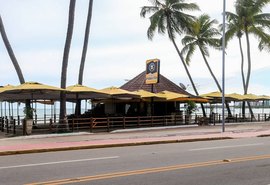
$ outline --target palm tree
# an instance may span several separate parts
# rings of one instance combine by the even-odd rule
[[[92,16],[93,0],[89,0],[88,12],[86,24],[84,40],[83,50],[82,53],[80,67],[79,71],[78,84],[82,85],[83,81],[83,75],[85,63],[85,60],[88,47],[88,42],[90,30],[90,28]],[[81,101],[79,100],[77,100],[75,111],[76,116],[77,115],[81,114],[81,108],[80,110],[81,105]]]
[[[21,84],[25,83],[25,80],[19,64],[16,58],[10,43],[7,36],[2,19],[0,14],[0,31],[3,41],[8,52],[10,58],[16,71],[17,75],[19,79],[20,83]],[[25,104],[26,109],[30,109],[31,108],[31,104],[30,100],[27,100],[26,99]]]
[[[4,25],[2,19],[0,14],[0,32],[2,36],[3,41],[7,50],[11,60],[13,64],[16,71],[18,77],[21,84],[26,82],[25,81],[21,70],[21,69],[17,60],[14,53],[12,48],[5,31]]]
[[[226,30],[225,37],[226,47],[228,43],[233,37],[237,37],[239,45],[240,52],[241,58],[241,74],[243,87],[244,91],[246,89],[246,85],[244,69],[244,57],[242,45],[242,37],[244,33],[243,30],[243,22],[240,17],[236,14],[231,12],[226,12],[226,18],[228,22],[227,24],[226,22]],[[243,101],[242,108],[242,116],[245,117],[245,101]]]
[[[203,14],[197,18],[192,22],[190,27],[186,35],[182,40],[182,45],[184,46],[180,53],[183,55],[187,55],[185,59],[187,64],[189,65],[192,56],[197,48],[198,48],[210,73],[216,84],[220,92],[222,92],[222,89],[208,62],[206,57],[209,57],[209,53],[208,46],[209,46],[216,49],[220,49],[220,39],[216,37],[221,35],[220,34],[219,30],[213,27],[214,25],[218,23],[217,20],[210,20],[209,16],[205,14]],[[231,117],[231,112],[228,104],[226,101],[226,105],[228,112],[228,113]]]
[[[269,49],[270,35],[265,32],[265,28],[270,28],[270,14],[268,13],[262,13],[262,9],[270,2],[270,0],[237,0],[235,5],[236,13],[241,21],[241,28],[245,34],[247,46],[247,56],[248,66],[247,73],[244,90],[244,94],[247,94],[250,80],[251,70],[251,61],[250,42],[249,35],[251,34],[255,36],[255,37],[259,39],[259,49],[261,50],[267,48]],[[249,104],[248,103],[250,112],[253,117],[253,113],[251,108]]]
[[[225,37],[226,47],[228,43],[233,37],[237,37],[238,40],[241,57],[241,72],[243,88],[244,90],[246,86],[245,83],[244,65],[244,57],[242,45],[242,37],[244,33],[243,32],[243,25],[241,20],[238,15],[230,12],[226,12],[226,18],[228,23],[226,23],[226,30]]]
[[[192,79],[186,64],[182,55],[175,41],[176,34],[181,34],[189,29],[190,23],[194,17],[184,12],[184,11],[188,11],[199,10],[199,7],[194,3],[187,3],[183,0],[149,0],[152,4],[152,6],[146,6],[142,7],[140,15],[145,19],[146,14],[150,14],[150,25],[147,32],[148,39],[152,40],[156,31],[161,34],[165,34],[167,33],[170,40],[173,44],[178,54],[187,74],[189,79],[196,94],[196,95],[200,95],[199,94]],[[206,114],[202,104],[201,103],[204,116],[206,116]]]
[[[67,71],[69,54],[70,48],[73,32],[74,20],[74,16],[76,0],[70,0],[69,11],[68,27],[67,32],[64,50],[62,65],[61,80],[61,88],[66,88],[66,83]],[[68,129],[68,125],[66,121],[66,96],[65,92],[61,92],[60,97],[60,117],[59,115],[60,122],[64,123],[66,127],[66,129]]]

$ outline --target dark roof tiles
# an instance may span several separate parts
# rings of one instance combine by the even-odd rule
[[[160,73],[160,76],[159,83],[153,85],[153,91],[154,93],[158,93],[165,90],[168,91],[184,94],[188,95],[192,95],[186,91],[168,79],[162,75]],[[122,89],[124,89],[130,91],[136,91],[141,89],[144,90],[151,92],[152,85],[150,84],[145,84],[145,78],[146,74],[144,71],[137,76],[120,87]]]

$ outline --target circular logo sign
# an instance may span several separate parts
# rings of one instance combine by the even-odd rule
[[[148,68],[151,73],[155,72],[155,68],[156,68],[155,64],[152,62],[151,62],[148,67]]]

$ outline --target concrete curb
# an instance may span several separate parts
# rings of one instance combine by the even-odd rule
[[[36,139],[50,138],[63,137],[72,136],[89,135],[93,135],[93,133],[85,132],[79,132],[77,133],[67,133],[55,134],[51,134],[35,135],[19,136],[3,138],[0,139],[0,141],[15,140],[19,140]]]
[[[141,128],[124,129],[120,129],[109,132],[111,133],[124,133],[131,132],[146,131],[161,130],[171,129],[182,128],[193,128],[198,127],[200,126],[194,124],[192,125],[187,125],[171,126],[157,127]]]
[[[0,152],[0,156],[13,155],[23,154],[40,153],[48,152],[65,151],[73,150],[92,149],[105,148],[120,147],[135,146],[146,145],[165,144],[175,143],[190,142],[204,141],[217,140],[234,139],[230,137],[214,137],[212,138],[206,138],[186,139],[169,140],[159,141],[149,141],[143,142],[125,143],[121,143],[97,145],[73,146],[75,147],[64,147],[44,149],[32,149],[26,150],[10,151],[6,151]]]

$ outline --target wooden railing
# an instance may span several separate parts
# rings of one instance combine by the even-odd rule
[[[59,121],[55,122],[55,120],[51,118],[45,121],[41,119],[34,119],[33,133],[41,134],[46,133],[59,132],[59,130],[74,132],[83,131],[91,132],[108,131],[119,129],[135,128],[144,127],[151,127],[164,126],[177,125],[192,124],[207,125],[212,124],[214,125],[222,122],[221,114],[213,114],[208,117],[204,117],[201,115],[194,115],[191,117],[184,115],[149,116],[120,117],[101,117],[79,118],[74,118],[63,121]],[[22,135],[24,129],[23,121],[20,117],[14,118],[10,117],[0,117],[0,131],[15,135]],[[225,123],[248,122],[255,122],[269,121],[270,115],[268,114],[257,114],[253,117],[246,114],[245,118],[237,114],[231,117],[226,116]]]

